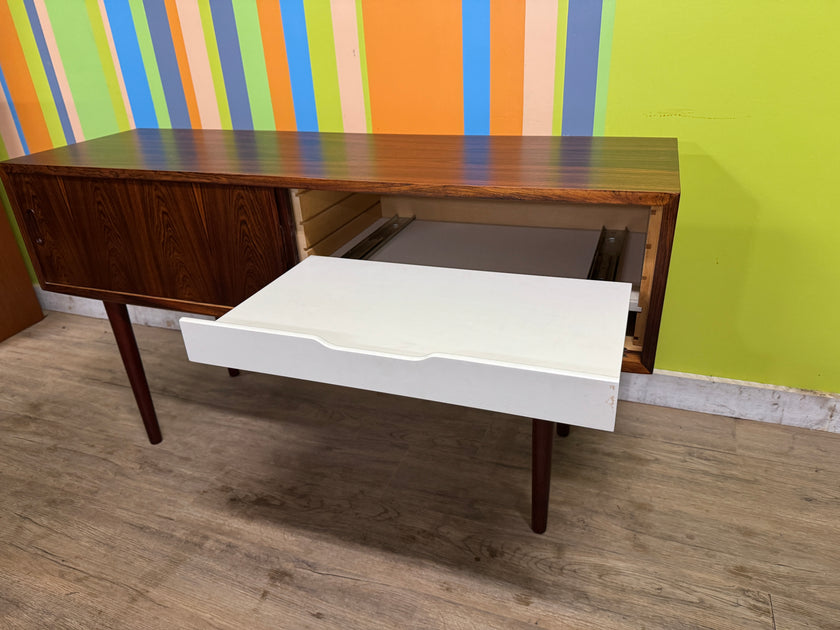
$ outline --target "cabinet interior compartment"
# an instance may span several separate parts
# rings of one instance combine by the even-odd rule
[[[299,189],[290,191],[299,257],[303,259],[310,255],[356,257],[361,250],[364,258],[376,261],[557,277],[588,278],[602,229],[628,231],[615,280],[632,284],[625,349],[633,351],[642,350],[658,237],[659,209],[646,206],[581,204],[498,200],[427,198]]]

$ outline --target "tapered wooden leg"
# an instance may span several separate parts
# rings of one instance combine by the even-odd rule
[[[570,425],[562,423],[556,423],[556,432],[559,437],[567,437],[570,432]]]
[[[160,430],[141,359],[126,306],[118,303],[104,302],[105,307],[123,362],[130,384],[132,388],[149,441],[153,444],[161,443],[162,439]]]
[[[553,422],[534,419],[532,423],[532,505],[531,528],[536,533],[544,533],[546,529],[550,488],[552,450],[555,428]]]

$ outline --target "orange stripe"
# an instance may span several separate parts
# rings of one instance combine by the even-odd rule
[[[297,130],[292,93],[280,5],[279,0],[259,0],[257,7],[265,59],[276,129],[292,131]]]
[[[178,65],[180,72],[191,125],[194,128],[201,128],[201,124],[195,91],[187,56],[186,49],[175,0],[164,0]]]
[[[33,83],[29,74],[23,50],[14,27],[13,19],[7,3],[0,0],[0,62],[30,153],[53,148],[45,119]]]
[[[423,2],[395,2],[388,0],[363,0],[363,19],[373,131],[382,133],[463,134],[463,76],[461,3],[450,0],[427,0]]]
[[[525,46],[525,2],[513,2],[509,0],[491,0],[490,28],[491,36],[490,66],[491,70],[490,85],[490,133],[494,135],[522,135],[523,125],[524,50]]]

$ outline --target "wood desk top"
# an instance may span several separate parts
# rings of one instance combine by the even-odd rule
[[[662,205],[680,194],[677,140],[666,138],[468,136],[435,136],[256,131],[138,129],[9,160],[0,165],[6,171],[68,175],[324,189],[439,197],[501,198],[531,200]]]

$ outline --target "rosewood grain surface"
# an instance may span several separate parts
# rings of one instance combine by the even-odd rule
[[[136,410],[106,321],[53,313],[0,347],[0,628],[238,629],[524,629],[837,629],[840,612],[840,435],[629,403],[619,403],[615,434],[578,428],[554,446],[550,528],[541,537],[528,530],[531,423],[505,415],[249,373],[230,380],[225,369],[187,363],[177,331],[135,327],[156,404],[168,417],[166,441],[151,448],[137,429]]]
[[[124,178],[317,188],[355,192],[399,193],[423,196],[469,197],[662,205],[680,190],[676,139],[652,138],[467,136],[429,136],[287,132],[140,129],[13,159],[2,164],[8,173],[32,172],[105,178]]]
[[[670,199],[662,208],[662,216],[649,305],[646,321],[645,337],[640,361],[649,373],[653,371],[663,308],[673,242],[675,233],[679,199],[679,194]]]
[[[285,196],[278,199],[273,189],[244,186],[104,179],[28,174],[9,177],[25,222],[39,277],[46,288],[64,287],[65,292],[82,294],[74,289],[84,287],[86,296],[109,300],[121,294],[117,301],[136,303],[134,296],[143,296],[160,305],[162,300],[174,301],[176,307],[189,311],[192,304],[233,307],[280,275],[296,259],[292,241],[281,222],[286,220]]]

